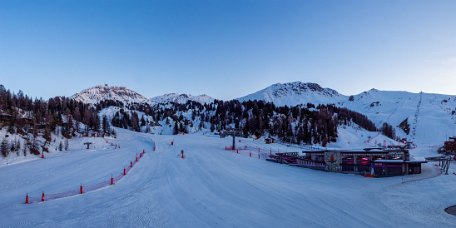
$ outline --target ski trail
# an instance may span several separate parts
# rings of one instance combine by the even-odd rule
[[[419,114],[420,112],[422,102],[423,92],[420,92],[420,95],[416,110],[414,117],[414,119],[412,123],[413,124],[412,128],[411,141],[415,141],[416,139],[416,132],[418,125]]]

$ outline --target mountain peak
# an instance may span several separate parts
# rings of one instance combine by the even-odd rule
[[[238,99],[241,101],[254,100],[261,100],[274,103],[277,105],[295,105],[308,103],[321,104],[333,103],[340,100],[344,99],[345,97],[334,90],[329,88],[322,88],[319,84],[310,82],[306,83],[298,81],[294,82],[284,83],[277,83],[255,93],[246,96]]]
[[[119,101],[125,104],[132,103],[143,103],[148,101],[148,99],[138,93],[123,86],[110,86],[107,84],[102,85],[98,85],[87,89],[82,90],[81,92],[77,93],[71,97],[76,100],[85,103],[92,104],[96,104],[104,100],[110,100]]]
[[[151,98],[150,101],[153,104],[160,104],[173,102],[174,103],[184,104],[188,102],[189,100],[203,104],[208,103],[212,103],[215,99],[207,95],[203,94],[204,95],[193,96],[189,94],[188,94],[168,93],[170,94],[164,94],[164,95]]]
[[[298,81],[294,82],[280,84],[282,83],[279,83],[275,84],[271,87],[275,90],[275,94],[274,95],[278,96],[287,95],[287,92],[291,91],[296,94],[299,95],[311,92],[321,93],[331,97],[334,96],[339,96],[340,94],[336,91],[332,89],[326,88],[322,88],[319,84],[315,83],[308,82],[306,83]]]

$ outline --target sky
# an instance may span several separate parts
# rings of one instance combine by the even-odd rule
[[[311,1],[265,0],[191,0],[105,1],[65,0],[53,1],[1,0],[0,5],[0,84],[13,91],[21,90],[34,97],[70,96],[86,88],[101,84],[126,86],[147,97],[151,97],[173,92],[209,95],[219,99],[233,99],[255,92],[272,84],[297,81],[318,83],[322,86],[334,89],[345,95],[357,94],[368,89],[421,91],[456,95],[456,1],[422,0],[329,0]]]

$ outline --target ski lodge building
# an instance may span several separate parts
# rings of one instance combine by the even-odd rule
[[[427,161],[410,160],[409,151],[405,149],[366,148],[366,149],[357,151],[355,150],[335,150],[313,151],[302,151],[303,155],[297,152],[287,153],[280,153],[273,155],[267,160],[283,163],[287,163],[291,165],[296,166],[320,170],[332,172],[361,174],[360,175],[379,177],[393,176],[413,174],[421,174],[421,164]]]

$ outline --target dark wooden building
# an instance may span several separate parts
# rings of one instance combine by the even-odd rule
[[[10,121],[12,119],[12,115],[5,113],[0,113],[0,121]]]
[[[449,154],[456,155],[456,137],[450,137],[449,140],[444,142],[444,146],[440,149],[441,152]]]
[[[271,144],[275,142],[275,139],[271,137],[269,137],[265,139],[265,143],[267,144]]]
[[[336,150],[314,151],[304,151],[301,153],[284,153],[272,155],[268,160],[277,162],[290,164],[296,166],[327,171],[331,172],[350,173],[379,177],[413,174],[417,174],[421,173],[421,164],[427,161],[411,161],[408,150],[400,149],[367,148],[367,149],[357,151],[355,150]]]

